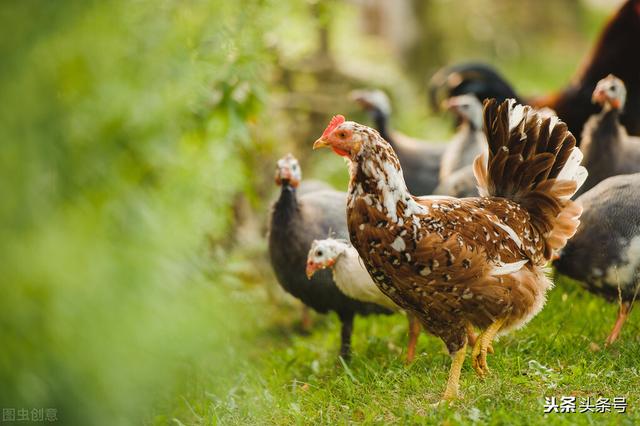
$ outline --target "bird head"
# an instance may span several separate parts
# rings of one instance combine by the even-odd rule
[[[452,111],[462,122],[467,122],[475,129],[479,129],[482,127],[483,119],[483,107],[478,98],[472,95],[462,95],[458,96],[455,96],[448,99],[443,102],[443,106],[448,110]]]
[[[328,238],[330,239],[318,240],[314,240],[309,251],[307,259],[306,272],[308,279],[311,279],[316,272],[323,269],[333,267],[339,257],[347,246],[347,242]]]
[[[592,96],[592,102],[609,109],[622,110],[624,107],[626,99],[626,88],[623,81],[611,74],[610,74],[598,82]]]
[[[313,145],[313,150],[323,147],[330,147],[335,153],[348,159],[353,160],[365,149],[376,143],[376,140],[382,140],[373,129],[367,127],[351,121],[346,121],[343,115],[338,115],[333,117],[331,121],[320,138],[315,141]]]
[[[352,101],[356,102],[364,111],[378,111],[384,115],[389,116],[391,112],[391,103],[386,93],[381,90],[370,90],[363,89],[350,92],[349,97]]]
[[[275,181],[278,186],[285,184],[289,185],[294,188],[298,186],[302,178],[301,169],[298,160],[290,153],[278,160],[275,173]]]

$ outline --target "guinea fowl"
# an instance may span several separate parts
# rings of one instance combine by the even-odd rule
[[[347,240],[330,239],[314,241],[308,254],[306,272],[309,279],[318,271],[327,268],[331,268],[334,281],[342,292],[353,299],[377,304],[393,311],[402,309],[381,292],[371,278],[355,249]],[[414,360],[415,350],[420,331],[420,324],[416,317],[408,314],[409,326],[409,339],[406,360],[408,364]]]
[[[588,169],[589,175],[580,192],[585,192],[606,178],[617,175],[640,172],[640,137],[629,136],[624,128],[620,125],[619,118],[625,106],[626,92],[624,83],[613,75],[609,75],[600,81],[593,92],[592,100],[602,107],[602,111],[590,118],[584,126],[581,149],[584,155],[583,165]]]
[[[458,198],[472,197],[479,196],[476,179],[474,174],[472,165],[468,165],[454,172],[445,179],[439,182],[439,185],[434,189],[433,194],[438,195],[450,196]]]
[[[351,93],[351,98],[369,113],[375,126],[384,139],[390,143],[396,153],[405,173],[407,186],[412,192],[420,194],[431,194],[437,185],[442,157],[446,149],[446,145],[440,143],[436,144],[412,138],[401,133],[390,129],[389,122],[391,111],[391,104],[386,94],[380,90],[356,90]]]
[[[474,159],[481,153],[486,150],[486,141],[482,128],[482,105],[478,99],[471,95],[461,95],[449,99],[445,102],[448,109],[454,112],[459,120],[458,130],[453,138],[448,144],[442,157],[440,169],[439,180],[441,183],[445,180],[453,173],[464,167],[472,164]]]
[[[374,130],[338,116],[334,117],[322,136],[314,144],[314,148],[331,147],[334,152],[348,159],[350,176],[347,212],[350,239],[378,287],[397,304],[417,316],[426,330],[442,339],[453,358],[449,378],[443,399],[458,398],[459,379],[467,345],[466,331],[470,324],[483,330],[472,350],[472,365],[479,376],[488,373],[486,354],[490,343],[496,335],[523,326],[543,308],[546,291],[552,286],[543,269],[550,258],[575,232],[581,210],[570,198],[586,178],[586,170],[580,166],[581,154],[565,124],[554,117],[543,119],[528,106],[516,105],[513,100],[498,104],[492,99],[484,105],[484,127],[489,146],[488,155],[480,155],[473,164],[482,197],[461,199],[446,197],[414,197],[407,189],[400,164],[391,146]]]
[[[300,195],[296,191],[301,179],[301,172],[298,161],[289,154],[278,161],[276,172],[276,183],[281,186],[280,198],[273,204],[268,242],[271,264],[280,285],[289,293],[319,313],[336,312],[342,322],[340,355],[345,359],[349,357],[354,315],[388,312],[377,305],[364,303],[347,297],[336,286],[329,272],[319,272],[310,283],[305,274],[306,260],[307,254],[313,240],[330,236],[345,238],[347,234],[346,219],[344,213],[346,206],[346,194],[335,190],[319,190]]]
[[[607,346],[616,340],[636,298],[640,287],[640,201],[640,174],[614,176],[603,181],[577,199],[582,205],[584,210],[581,219],[581,225],[576,234],[561,251],[554,264],[558,272],[581,282],[590,291],[612,301],[620,301],[620,306],[617,320],[606,341]]]
[[[597,112],[597,108],[590,103],[591,95],[598,81],[609,74],[614,74],[627,83],[628,96],[626,113],[621,117],[622,123],[632,135],[640,135],[640,56],[637,51],[640,38],[640,0],[627,0],[610,20],[600,34],[593,50],[565,88],[547,96],[522,101],[537,108],[548,107],[556,111],[558,116],[567,123],[569,130],[576,134],[581,132],[584,124],[591,115]],[[509,83],[496,71],[488,65],[475,63],[466,63],[447,67],[437,72],[431,79],[429,90],[432,106],[436,109],[440,107],[441,99],[463,94],[474,94],[481,100],[489,98],[519,98]]]

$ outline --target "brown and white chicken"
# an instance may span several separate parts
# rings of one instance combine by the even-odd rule
[[[347,216],[350,238],[378,287],[397,304],[418,317],[426,330],[442,339],[453,359],[443,400],[458,397],[459,379],[467,345],[467,328],[471,325],[483,330],[472,350],[472,365],[480,376],[487,373],[486,355],[489,345],[495,336],[523,326],[543,308],[546,291],[552,286],[543,269],[554,252],[564,246],[578,226],[581,207],[570,199],[586,178],[587,172],[580,164],[582,156],[565,124],[554,117],[541,118],[533,109],[510,100],[498,105],[494,99],[485,103],[483,117],[489,152],[476,158],[474,166],[481,197],[459,199],[447,197],[416,197],[408,192],[398,160],[391,146],[374,130],[339,116],[334,117],[322,136],[314,144],[314,148],[330,147],[338,154],[349,159],[350,178],[347,208]]]

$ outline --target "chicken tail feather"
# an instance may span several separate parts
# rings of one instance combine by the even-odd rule
[[[529,212],[532,221],[544,237],[546,242],[545,257],[550,258],[555,250],[562,248],[577,229],[582,208],[570,199],[587,178],[587,171],[581,164],[582,156],[574,137],[563,122],[556,117],[540,113],[531,107],[517,104],[512,98],[499,104],[494,98],[484,102],[484,129],[489,146],[488,157],[481,155],[475,159],[474,168],[480,195],[513,199]]]

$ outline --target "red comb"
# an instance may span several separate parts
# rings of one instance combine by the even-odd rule
[[[342,115],[334,115],[329,124],[322,134],[322,137],[327,137],[334,129],[340,125],[345,122],[345,117]]]

